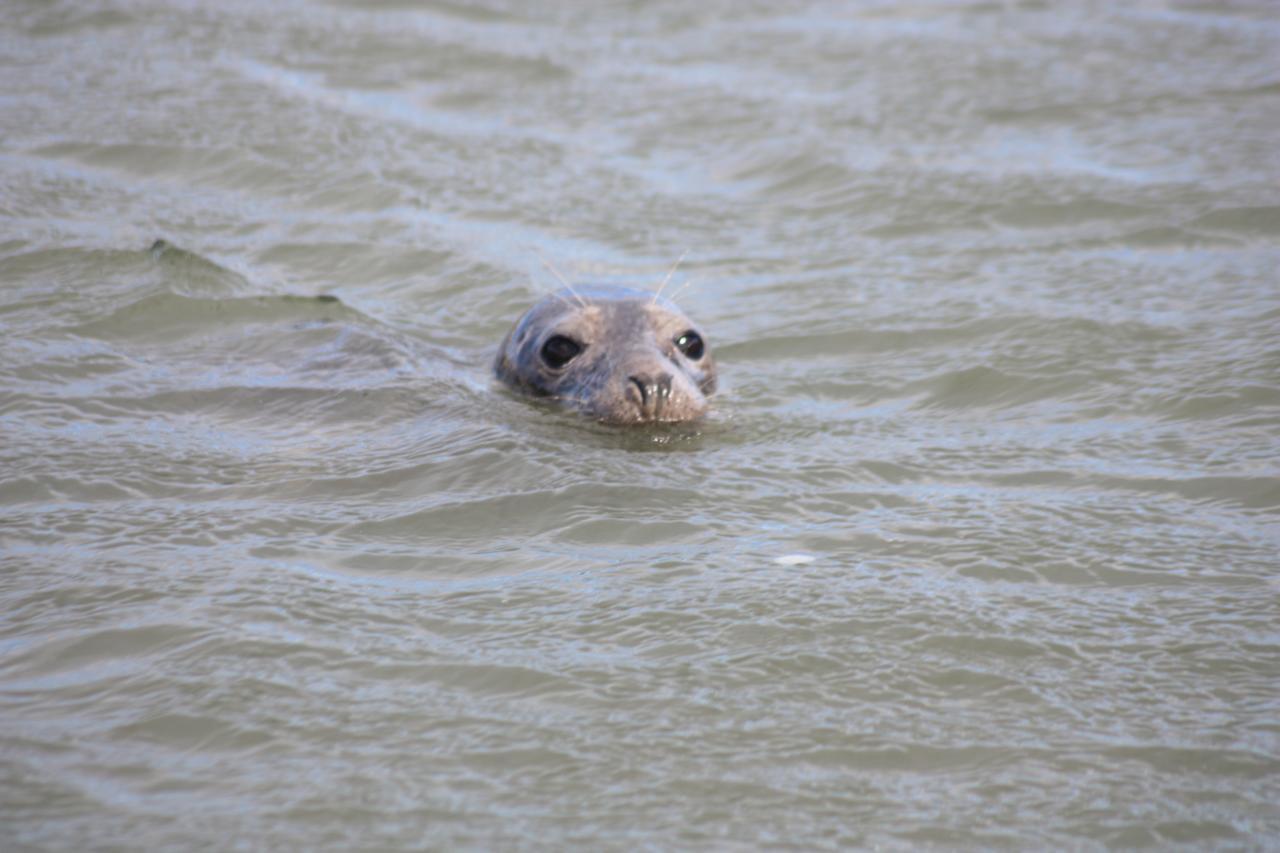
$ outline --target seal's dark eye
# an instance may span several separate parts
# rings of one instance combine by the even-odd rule
[[[694,361],[701,359],[704,354],[704,344],[702,338],[695,332],[690,329],[675,339],[675,344],[685,356]]]
[[[570,338],[560,335],[553,335],[544,344],[541,351],[541,357],[546,364],[553,369],[561,368],[578,355],[582,350],[582,346]]]

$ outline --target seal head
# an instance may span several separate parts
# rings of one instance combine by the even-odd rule
[[[716,367],[703,333],[673,303],[646,292],[611,286],[589,286],[563,290],[539,300],[516,322],[502,343],[493,367],[497,378],[517,391],[563,402],[605,423],[624,424],[689,421],[701,417],[708,408],[707,398],[716,388]]]

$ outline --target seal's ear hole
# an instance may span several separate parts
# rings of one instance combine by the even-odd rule
[[[583,347],[572,339],[562,335],[553,335],[544,344],[541,351],[541,356],[544,362],[552,369],[562,368],[582,351]]]
[[[675,339],[675,344],[684,355],[693,361],[697,361],[703,357],[705,350],[705,345],[700,335],[696,332],[692,330],[687,330]]]

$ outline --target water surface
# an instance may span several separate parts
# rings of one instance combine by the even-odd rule
[[[0,32],[0,816],[7,848],[791,848],[963,846],[1269,848],[1280,840],[1280,179],[1280,23],[1269,3],[854,3],[152,2],[8,2]],[[540,254],[573,279],[653,288],[687,249],[670,289],[707,331],[723,375],[713,417],[691,429],[620,431],[528,403],[493,386],[488,365],[511,320],[554,282]]]

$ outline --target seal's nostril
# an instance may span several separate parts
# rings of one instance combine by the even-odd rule
[[[639,390],[639,408],[646,419],[659,419],[667,403],[671,399],[673,376],[669,373],[663,372],[653,376],[645,375],[638,375],[628,376],[629,381]]]
[[[671,396],[672,390],[672,376],[668,373],[664,373],[658,378],[654,384],[655,398],[653,416],[656,419],[661,417],[664,406]]]
[[[638,389],[640,396],[640,404],[641,408],[646,408],[648,403],[649,393],[649,385],[640,377],[632,376],[628,378]]]

